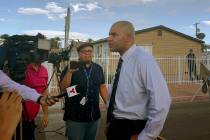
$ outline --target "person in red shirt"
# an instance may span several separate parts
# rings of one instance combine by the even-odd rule
[[[47,69],[43,66],[41,64],[41,58],[39,53],[37,52],[33,52],[31,55],[31,63],[28,65],[26,70],[24,83],[25,85],[34,89],[39,93],[44,95],[48,94],[47,87],[48,78],[48,74]],[[26,101],[24,105],[25,108],[24,113],[25,119],[23,123],[23,138],[25,140],[33,140],[35,139],[34,134],[35,125],[34,120],[38,113],[40,108],[40,105],[31,101]],[[43,127],[47,127],[48,123],[48,106],[42,105],[42,107],[44,114],[42,119],[42,123]],[[25,128],[24,130],[24,126],[25,124]],[[26,135],[24,135],[25,132]]]

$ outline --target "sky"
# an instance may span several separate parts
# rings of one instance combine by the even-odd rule
[[[210,0],[0,0],[0,34],[7,34],[11,35],[18,34],[22,34],[35,35],[39,32],[50,38],[58,36],[62,38],[64,37],[64,18],[66,15],[67,6],[71,8],[70,34],[70,38],[82,40],[86,40],[90,38],[94,40],[104,38],[108,36],[111,25],[118,20],[127,20],[133,23],[136,30],[139,30],[155,26],[162,25],[191,36],[195,38],[195,23],[199,23],[198,26],[201,32],[205,33],[206,37],[203,40],[208,44],[210,44]]]

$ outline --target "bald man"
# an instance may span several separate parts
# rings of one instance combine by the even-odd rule
[[[124,140],[154,140],[160,133],[162,129],[170,107],[171,100],[167,86],[166,82],[160,70],[158,65],[153,57],[149,54],[139,47],[135,45],[135,31],[133,26],[131,22],[125,21],[118,21],[112,25],[110,30],[108,39],[108,43],[112,52],[119,52],[120,56],[120,59],[113,83],[111,85],[109,91],[109,106],[107,112],[107,140],[117,140],[115,139]]]

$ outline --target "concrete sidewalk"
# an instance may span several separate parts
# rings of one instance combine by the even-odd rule
[[[48,127],[44,129],[41,126],[41,118],[43,114],[42,113],[42,109],[40,112],[36,120],[36,123],[38,126],[35,132],[36,139],[39,140],[67,140],[67,137],[63,136],[65,135],[65,122],[63,120],[63,111],[60,103],[57,103],[57,104],[51,107],[49,107],[49,118]]]
[[[57,104],[51,107],[49,107],[49,120],[48,127],[44,129],[41,126],[41,118],[43,114],[42,113],[42,109],[40,112],[36,120],[36,123],[38,126],[35,132],[36,139],[39,140],[67,140],[67,137],[63,136],[65,135],[65,123],[63,120],[63,111],[61,106],[58,102]],[[106,140],[105,136],[103,132],[104,132],[105,124],[106,111],[103,109],[102,110],[102,114],[100,126],[98,134],[97,140]],[[55,130],[60,129],[57,131]]]
[[[210,103],[209,101],[205,101],[203,102],[181,103],[173,104],[170,111],[164,127],[161,135],[168,140],[209,140],[210,138],[210,124],[209,126],[210,118]],[[49,109],[49,124],[45,131],[50,131],[55,130],[64,126],[66,125],[62,119],[63,115],[63,111],[59,108],[54,107]],[[51,132],[39,133],[39,131],[43,131],[43,129],[39,127],[38,128],[36,132],[36,139],[39,140],[67,140],[67,138],[63,136],[65,131],[65,127],[58,131],[58,132],[62,134],[63,135],[57,134],[59,133]],[[105,136],[103,132],[105,127],[105,123],[106,111],[102,111],[101,125],[100,126],[98,135],[97,140],[106,140]],[[40,127],[41,120],[40,117],[43,113],[40,113],[38,119],[37,117],[37,122]]]

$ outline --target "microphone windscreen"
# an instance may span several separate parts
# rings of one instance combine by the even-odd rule
[[[64,97],[64,96],[69,98],[79,94],[80,90],[80,86],[79,85],[76,85],[66,88],[66,91],[61,93],[62,94],[60,94],[56,96],[52,96],[55,98],[60,98]]]
[[[69,98],[75,96],[79,94],[78,92],[79,86],[77,85],[76,85],[66,88],[67,94]]]

